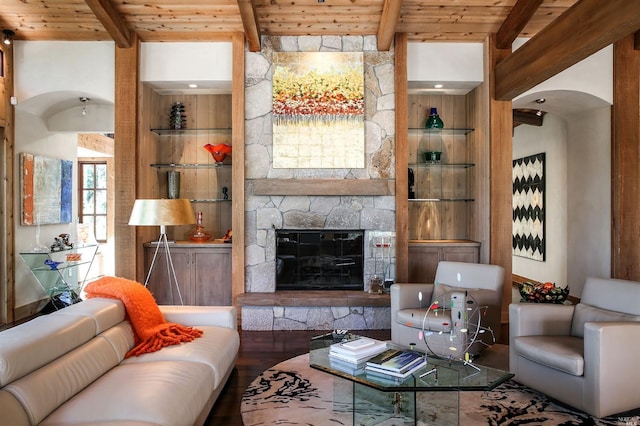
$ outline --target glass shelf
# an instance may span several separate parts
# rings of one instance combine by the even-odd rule
[[[448,128],[438,129],[416,128],[409,128],[409,134],[412,135],[433,134],[456,135],[467,135],[473,132],[475,130],[471,128]]]
[[[161,136],[192,134],[204,133],[209,134],[231,134],[231,128],[203,128],[181,129],[170,129],[156,128],[152,128],[151,131]]]
[[[476,200],[472,198],[417,198],[415,199],[408,199],[409,202],[471,202]]]
[[[226,202],[230,202],[233,200],[229,199],[191,199],[189,200],[193,203],[209,203]]]
[[[149,166],[156,168],[201,168],[205,169],[208,168],[231,167],[231,163],[156,163]]]
[[[453,164],[447,163],[425,162],[423,163],[409,164],[408,166],[412,168],[425,168],[438,167],[459,168],[466,168],[475,167],[475,163],[461,163]]]

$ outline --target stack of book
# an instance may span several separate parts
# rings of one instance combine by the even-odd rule
[[[384,376],[390,376],[400,378],[405,378],[419,370],[426,365],[426,360],[424,354],[410,350],[388,349],[376,356],[366,362],[365,370],[368,374]]]
[[[355,337],[355,338],[347,341],[333,344],[330,348],[329,353],[329,357],[332,361],[336,360],[356,365],[362,364],[372,357],[382,352],[386,349],[386,342],[381,341],[365,337]]]

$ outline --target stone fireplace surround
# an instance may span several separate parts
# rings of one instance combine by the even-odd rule
[[[390,328],[389,295],[368,294],[370,278],[375,266],[371,241],[380,237],[393,238],[395,229],[395,199],[394,140],[395,130],[393,52],[377,52],[375,36],[304,36],[300,37],[263,37],[263,49],[259,52],[245,52],[247,74],[245,78],[245,164],[245,294],[239,295],[237,302],[241,307],[241,322],[243,330],[276,330],[383,329]],[[273,169],[272,164],[272,147],[271,80],[272,70],[271,54],[275,51],[363,51],[365,67],[365,169]],[[330,229],[337,230],[360,229],[365,231],[365,291],[307,291],[304,296],[298,292],[275,292],[275,229]]]

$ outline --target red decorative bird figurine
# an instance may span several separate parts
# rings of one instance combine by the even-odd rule
[[[208,144],[204,145],[204,148],[209,152],[210,152],[214,159],[218,163],[223,162],[227,155],[231,153],[233,147],[224,143],[216,145]]]

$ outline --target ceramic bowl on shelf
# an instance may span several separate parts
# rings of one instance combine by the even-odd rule
[[[423,155],[424,161],[428,163],[439,163],[441,160],[441,156],[442,152],[438,151],[427,151],[423,153]]]
[[[217,145],[207,144],[203,147],[209,152],[210,152],[215,162],[219,163],[223,162],[227,155],[231,153],[232,147],[229,145],[222,143]]]

